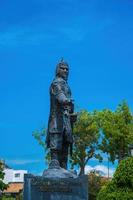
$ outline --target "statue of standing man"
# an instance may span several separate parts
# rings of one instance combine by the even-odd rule
[[[55,160],[59,162],[60,167],[67,169],[67,163],[69,151],[71,154],[72,152],[73,136],[72,134],[73,124],[76,120],[77,116],[74,112],[74,106],[73,101],[71,97],[71,91],[69,86],[67,82],[69,73],[69,67],[67,63],[62,59],[57,65],[56,70],[56,75],[50,86],[50,114],[48,124],[48,129],[46,141],[47,147],[50,148],[51,160],[51,162]]]

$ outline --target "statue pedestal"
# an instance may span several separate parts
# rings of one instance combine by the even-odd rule
[[[30,174],[26,174],[24,178],[24,193],[23,200],[88,200],[88,177],[85,175],[75,178],[48,178],[39,176],[35,176]]]
[[[43,176],[36,176],[29,174],[25,174],[24,179],[24,189],[23,200],[88,200],[88,176],[86,175],[80,176],[78,177],[73,173],[64,169],[59,166],[59,162],[56,160],[52,160],[50,164],[49,163],[49,168],[43,172]]]

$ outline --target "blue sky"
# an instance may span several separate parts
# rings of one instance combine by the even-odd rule
[[[133,109],[132,77],[133,71],[133,1],[131,0],[69,0],[32,0],[26,1],[10,0],[0,1],[0,66],[1,70],[0,87],[0,146],[0,158],[5,159],[8,164],[16,169],[27,169],[31,172],[38,173],[42,171],[45,166],[43,149],[40,147],[32,136],[32,131],[42,128],[43,126],[47,127],[47,123],[49,112],[49,86],[54,76],[55,67],[62,56],[70,64],[70,70],[69,83],[71,87],[76,106],[80,108],[85,108],[90,111],[97,109],[109,108],[114,110],[119,103],[124,99],[126,99],[131,109]],[[98,163],[93,160],[89,164],[93,166]]]

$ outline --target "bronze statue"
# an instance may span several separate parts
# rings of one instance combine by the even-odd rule
[[[50,88],[50,114],[48,124],[48,129],[46,141],[47,147],[50,148],[51,158],[51,162],[54,160],[58,161],[61,168],[67,169],[67,164],[69,149],[72,154],[73,135],[72,134],[73,124],[76,120],[77,116],[74,112],[74,106],[73,101],[71,98],[71,92],[70,87],[69,87],[67,82],[69,71],[69,67],[67,63],[62,59],[58,64],[56,68],[56,76],[54,80],[52,82]]]

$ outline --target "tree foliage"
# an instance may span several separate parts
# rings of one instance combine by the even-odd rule
[[[6,189],[7,189],[8,185],[3,182],[4,176],[3,168],[3,164],[0,160],[0,191],[2,191]]]
[[[92,113],[90,113],[85,110],[83,110],[78,113],[78,118],[76,123],[75,123],[73,132],[75,140],[73,151],[73,154],[71,159],[72,167],[77,164],[80,168],[80,175],[85,173],[85,167],[90,159],[94,157],[100,160],[102,159],[100,155],[96,152],[98,148],[99,130],[95,119],[95,115],[92,111]]]
[[[94,171],[92,172],[90,172],[88,176],[89,193],[89,200],[96,200],[96,198],[102,186],[108,183],[109,181],[109,179],[101,177],[101,175]]]
[[[73,132],[75,140],[73,147],[73,154],[70,160],[72,167],[77,164],[80,168],[80,174],[84,174],[85,167],[90,159],[94,157],[100,160],[101,162],[102,158],[98,152],[100,150],[108,154],[110,162],[114,162],[117,158],[119,161],[127,156],[128,152],[128,145],[133,143],[133,116],[126,102],[122,102],[115,111],[110,111],[112,110],[107,109],[100,111],[89,112],[85,110],[83,110],[78,113],[78,117],[77,121],[74,126]],[[45,128],[41,130],[33,132],[33,135],[37,140],[42,147],[46,149],[45,146],[46,130]],[[50,158],[48,151],[46,151],[46,159]]]
[[[47,129],[45,128],[40,129],[42,130],[37,130],[33,131],[33,133],[32,134],[35,139],[36,139],[39,144],[40,145],[44,148],[45,152],[45,158],[48,162],[50,159],[50,154],[47,148],[46,147],[46,142],[45,144]]]
[[[120,104],[114,112],[110,110],[106,109],[100,112],[98,112],[99,120],[100,127],[102,132],[102,144],[100,147],[102,151],[108,153],[109,157],[110,155],[110,159],[113,163],[114,162],[116,158],[119,162],[121,160],[128,155],[128,144],[133,143],[133,116],[126,102],[122,102],[122,104]]]
[[[99,191],[100,191],[101,185],[101,176],[100,176],[93,172],[90,172],[89,176],[88,174],[89,180],[88,178],[89,192],[89,199],[92,200],[96,200],[96,197]]]
[[[131,157],[121,161],[116,171],[112,180],[105,186],[103,186],[98,195],[97,200],[109,200],[107,199],[114,200],[132,200],[133,198],[133,157]]]
[[[40,129],[42,130],[37,130],[33,131],[32,135],[33,135],[34,138],[38,141],[39,145],[41,145],[44,149],[45,145],[45,141],[46,135],[47,130],[44,128]]]

